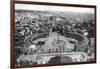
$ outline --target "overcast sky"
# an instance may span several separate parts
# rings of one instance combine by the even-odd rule
[[[65,6],[67,7],[54,6],[50,6],[44,5],[46,6],[42,5],[38,5],[26,4],[15,4],[15,9],[18,10],[34,10],[47,11],[55,11],[68,12],[74,12],[87,13],[94,13],[94,8],[90,8],[76,7],[69,7]]]

